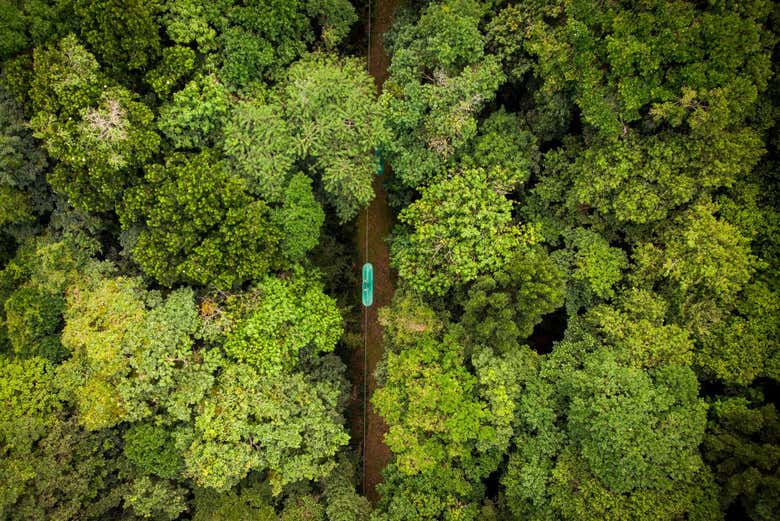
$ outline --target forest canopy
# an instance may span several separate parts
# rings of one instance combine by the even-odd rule
[[[779,8],[772,0],[717,1],[475,0],[5,0],[0,6],[0,520],[279,520],[284,521],[775,520],[780,514],[780,193],[777,55]],[[365,396],[355,354],[363,346],[359,283],[361,212],[376,204],[388,205],[393,230],[386,238],[395,296],[377,311],[384,352],[373,376],[378,388]],[[364,477],[365,440],[358,439],[364,399],[387,425],[380,440],[390,456],[375,498]],[[388,59],[369,71],[369,45],[385,48]],[[393,17],[369,35],[379,4]]]

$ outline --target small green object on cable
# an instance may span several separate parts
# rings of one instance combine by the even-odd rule
[[[362,270],[362,305],[369,308],[373,303],[373,267],[371,263],[364,263]]]
[[[378,161],[378,165],[376,171],[376,175],[378,176],[383,174],[384,172],[384,160],[381,153],[379,149],[375,147],[374,150],[374,154],[376,157]]]

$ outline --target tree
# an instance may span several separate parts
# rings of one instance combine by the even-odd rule
[[[0,476],[4,485],[0,491],[0,516],[13,521],[24,520],[71,519],[77,516],[87,519],[98,519],[119,503],[120,489],[116,474],[116,442],[112,432],[93,434],[78,428],[75,420],[64,417],[67,409],[63,395],[60,391],[54,367],[46,360],[39,357],[15,360],[0,356],[0,432]]]
[[[27,484],[36,477],[36,468],[29,458],[35,442],[44,436],[56,419],[56,414],[62,406],[53,381],[54,371],[50,364],[44,358],[36,357],[16,362],[2,355],[0,359],[0,400],[3,404],[0,420],[0,472],[4,485],[0,494],[0,512],[3,516],[10,515],[13,506],[23,494]]]
[[[279,230],[273,224],[268,206],[261,200],[254,199],[247,193],[244,181],[230,174],[212,151],[206,150],[196,155],[174,154],[168,157],[165,165],[151,165],[146,170],[146,183],[126,192],[120,215],[125,230],[139,225],[137,239],[132,249],[133,257],[145,272],[167,286],[180,281],[226,288],[264,275],[275,262],[276,249],[280,238]]]
[[[532,191],[544,206],[545,211],[571,222],[584,224],[598,219],[605,221],[614,229],[626,229],[633,225],[660,224],[682,206],[693,201],[702,193],[733,184],[752,170],[763,152],[760,135],[750,127],[734,130],[725,129],[703,136],[689,136],[667,131],[645,136],[628,130],[618,141],[596,136],[584,144],[575,140],[568,140],[563,147],[548,152],[545,156],[545,166],[541,181]]]
[[[284,508],[281,513],[279,519],[281,521],[292,521],[296,520],[315,521],[325,521],[325,511],[322,504],[320,504],[314,496],[310,494],[303,494],[289,497],[284,504]]]
[[[370,154],[371,149],[383,139],[384,131],[379,107],[375,99],[375,87],[362,62],[356,59],[340,59],[330,54],[314,53],[305,56],[287,69],[286,76],[266,99],[257,99],[239,103],[225,128],[224,150],[234,171],[248,180],[248,189],[272,203],[282,200],[286,186],[296,169],[296,164],[305,166],[305,172],[319,179],[329,202],[342,222],[349,220],[373,198],[372,182],[375,169],[375,161]]]
[[[119,475],[119,443],[115,432],[108,430],[97,432],[84,431],[74,417],[67,420],[59,419],[38,443],[32,452],[24,455],[24,464],[35,470],[24,480],[24,489],[7,511],[6,518],[12,521],[42,521],[52,519],[103,519],[120,506],[125,485]],[[13,478],[8,483],[17,484]]]
[[[346,39],[349,34],[352,25],[358,20],[358,16],[353,5],[349,2],[345,0],[310,0],[307,5],[307,10],[310,17],[315,20],[320,32],[322,41],[326,49],[332,50]]]
[[[398,351],[415,346],[420,339],[421,335],[429,335],[437,337],[444,331],[447,321],[436,312],[426,303],[423,295],[412,291],[402,286],[394,294],[391,306],[383,307],[378,310],[379,320],[384,332],[384,342],[388,349]]]
[[[519,115],[506,112],[503,107],[478,124],[478,133],[469,146],[465,147],[459,158],[461,165],[468,167],[482,168],[486,170],[494,169],[502,171],[505,177],[503,181],[506,190],[512,191],[523,185],[528,181],[532,174],[538,171],[540,160],[536,137],[524,126]]]
[[[186,511],[188,507],[186,500],[187,490],[164,480],[157,480],[148,476],[143,476],[132,480],[123,498],[125,509],[130,511],[139,516],[146,518],[154,517],[155,519],[170,520],[179,519],[180,514]]]
[[[333,351],[342,333],[342,320],[334,299],[324,294],[320,283],[315,276],[305,274],[302,270],[296,270],[294,276],[288,279],[267,277],[253,290],[227,303],[227,309],[234,309],[229,318],[233,323],[228,330],[223,348],[229,357],[253,366],[261,375],[265,376],[288,372],[300,366],[302,360],[314,358],[321,354]]]
[[[311,42],[311,37],[309,21],[302,11],[302,2],[290,3],[277,2],[271,3],[256,3],[243,6],[234,6],[228,13],[232,23],[225,28],[220,37],[223,48],[223,64],[220,75],[237,88],[246,88],[256,81],[279,75],[284,66],[288,65],[305,52],[307,40]]]
[[[156,0],[150,1],[132,0],[128,1],[106,0],[73,0],[74,11],[79,20],[80,33],[83,39],[101,60],[103,64],[119,71],[143,69],[156,59],[160,52],[159,22],[157,16],[161,8],[160,3]]]
[[[214,387],[200,404],[195,422],[194,439],[185,453],[185,474],[201,486],[227,491],[247,475],[252,470],[268,472],[268,478],[276,496],[285,485],[306,479],[311,480],[327,476],[335,466],[334,455],[350,439],[342,425],[343,419],[335,409],[339,391],[326,383],[308,381],[302,373],[271,375],[264,378],[248,364],[227,364],[217,379]]]
[[[751,253],[748,240],[732,225],[716,216],[717,206],[704,201],[676,218],[673,225],[665,227],[655,239],[656,243],[648,242],[638,245],[633,256],[636,264],[635,279],[637,284],[658,286],[672,306],[671,313],[680,324],[684,324],[697,340],[708,333],[711,325],[720,321],[736,303],[740,290],[747,284],[756,268],[757,260]]]
[[[210,61],[217,69],[219,78],[231,91],[252,92],[261,89],[264,81],[277,81],[285,77],[285,69],[313,47],[322,47],[331,51],[348,35],[351,25],[358,19],[354,7],[346,0],[338,0],[242,2],[222,1],[205,5],[189,0],[175,0],[166,3],[163,21],[169,37],[179,45],[195,45],[200,53],[210,56]]]
[[[479,375],[475,376],[468,371],[465,349],[443,322],[432,315],[432,311],[409,294],[396,294],[393,307],[382,311],[382,321],[386,326],[387,343],[391,348],[376,375],[382,386],[375,391],[372,402],[390,428],[384,438],[394,457],[384,472],[384,482],[380,487],[383,497],[378,509],[389,519],[439,519],[444,518],[475,519],[484,495],[482,480],[497,469],[512,437],[514,404],[521,390],[520,380],[524,377],[526,367],[534,367],[528,358],[534,356],[525,348],[505,357],[495,357],[489,349],[482,350],[472,358]]]
[[[583,325],[588,333],[580,338],[586,339],[590,335],[608,344],[620,363],[648,370],[666,364],[689,366],[693,363],[695,350],[692,340],[685,329],[667,319],[669,304],[656,294],[648,291],[632,288],[618,297],[614,306],[603,304],[591,307],[583,316]],[[572,327],[573,336],[579,326]]]
[[[213,383],[214,355],[194,353],[192,337],[198,325],[192,290],[184,289],[173,292],[164,301],[153,293],[148,293],[140,287],[138,280],[117,277],[95,280],[69,290],[62,344],[72,352],[72,358],[61,366],[65,385],[78,405],[80,420],[87,429],[94,430],[111,427],[125,421],[136,421],[163,413],[175,420],[188,421],[191,417],[191,408],[199,401]]]
[[[707,434],[704,439],[703,450],[705,460],[709,463],[722,490],[719,498],[722,510],[727,511],[736,507],[747,518],[758,521],[771,519],[778,508],[778,490],[780,486],[780,445],[780,427],[775,406],[770,403],[764,403],[764,397],[755,389],[751,389],[746,396],[720,396],[713,400]]]
[[[485,452],[494,463],[499,464],[503,459],[511,446],[512,440],[518,426],[518,405],[524,393],[530,392],[528,386],[538,374],[542,358],[525,345],[517,345],[512,351],[497,355],[491,347],[483,347],[475,351],[470,360],[479,384],[479,397],[484,402],[491,419],[491,428],[485,431],[478,444],[478,450]]]
[[[325,215],[321,206],[314,196],[311,186],[311,179],[298,172],[291,178],[284,193],[282,207],[273,210],[272,219],[283,233],[283,238],[280,246],[280,250],[289,263],[301,262],[305,257],[307,252],[316,247],[319,243],[320,230],[325,220]]]
[[[220,141],[222,128],[230,109],[230,103],[227,90],[214,75],[197,77],[191,81],[180,91],[174,93],[172,103],[161,108],[158,124],[159,128],[171,141],[176,149],[197,149],[211,146]]]
[[[0,22],[2,20],[0,36],[0,59],[3,59],[13,55],[24,49],[27,44],[27,39],[25,33],[25,20],[23,12],[16,6],[9,2],[0,6]]]
[[[250,478],[226,492],[218,492],[210,488],[196,488],[193,504],[193,521],[242,521],[248,519],[263,521],[277,521],[278,517],[271,503],[272,498],[268,485],[260,480]]]
[[[171,47],[165,47],[162,51],[162,58],[155,68],[151,70],[144,76],[144,80],[149,84],[157,95],[162,98],[166,98],[174,90],[178,91],[182,80],[190,73],[195,66],[196,55],[194,51],[188,47],[184,46],[173,46]]]
[[[233,172],[247,180],[247,189],[253,194],[258,195],[268,202],[275,203],[284,200],[284,191],[292,173],[298,156],[292,135],[280,105],[262,102],[258,100],[248,100],[237,102],[224,128],[224,142],[222,147],[227,161]]]
[[[19,225],[27,224],[51,205],[46,188],[43,174],[48,162],[45,154],[35,142],[26,124],[22,108],[11,96],[4,87],[0,84],[0,229],[20,236]]]
[[[551,32],[538,31],[529,36],[529,31],[536,21],[556,18],[564,5],[551,2],[534,2],[536,3],[506,4],[486,20],[484,29],[486,49],[499,60],[508,83],[514,92],[528,91],[519,101],[525,122],[537,137],[548,142],[564,137],[572,121],[574,105],[571,87],[550,81],[550,85],[540,84],[547,71],[545,66],[553,64],[554,75],[565,75],[566,71],[561,69],[563,60],[553,61],[566,49],[562,49],[550,38]],[[537,65],[534,53],[545,54],[545,59]]]
[[[371,506],[367,499],[356,492],[355,487],[356,467],[343,455],[338,461],[338,465],[329,476],[322,481],[324,494],[327,500],[326,513],[328,521],[368,521],[371,510]]]
[[[516,348],[520,342],[529,337],[543,316],[554,311],[564,304],[564,279],[561,271],[544,249],[534,246],[519,250],[504,266],[491,273],[480,276],[458,299],[463,311],[460,322],[470,343],[491,346],[495,351],[505,352]]]
[[[556,517],[564,519],[666,519],[685,514],[697,519],[719,518],[714,485],[698,451],[704,432],[707,406],[698,396],[698,383],[691,369],[682,365],[660,364],[648,371],[626,364],[610,345],[570,324],[566,338],[541,365],[539,375],[527,383],[526,391],[519,400],[516,447],[503,480],[508,505],[513,516],[534,519]]]
[[[371,519],[379,521],[407,521],[416,520],[459,519],[474,521],[479,511],[479,499],[485,494],[479,483],[465,479],[461,469],[442,464],[434,468],[428,473],[409,476],[399,471],[396,465],[391,462],[383,472],[383,481],[379,486],[382,497]]]
[[[25,356],[38,355],[56,362],[60,360],[64,354],[58,337],[62,313],[64,309],[65,300],[62,294],[48,291],[40,286],[27,284],[15,290],[4,302],[5,318],[5,326],[12,349],[17,355]]]
[[[310,158],[321,175],[322,185],[340,220],[344,222],[350,219],[373,198],[372,181],[375,169],[374,160],[370,154],[371,149],[383,139],[384,132],[380,109],[375,100],[375,86],[362,61],[355,59],[336,59],[332,55],[315,53],[307,56],[289,68],[280,93],[288,126],[293,134],[294,142],[299,158]]]
[[[382,388],[377,390],[372,401],[390,427],[384,441],[395,454],[395,464],[400,472],[407,475],[424,474],[453,458],[468,472],[474,470],[471,449],[480,433],[481,425],[489,420],[482,404],[471,395],[477,383],[462,364],[463,348],[450,340],[441,343],[429,338],[420,341],[413,347],[387,356],[387,380]]]
[[[42,356],[57,364],[67,353],[60,343],[60,333],[63,321],[62,316],[65,306],[65,292],[67,287],[82,278],[85,271],[100,272],[104,267],[89,259],[89,249],[82,249],[71,239],[59,240],[51,236],[30,237],[20,244],[14,256],[0,273],[0,318],[0,341],[5,344],[14,355],[21,357]]]
[[[595,231],[583,228],[563,231],[566,248],[555,251],[552,255],[567,275],[566,306],[570,315],[577,313],[582,307],[588,307],[601,300],[608,300],[615,296],[615,286],[623,279],[623,270],[628,267],[626,255],[620,248],[613,247],[602,235]]]
[[[523,228],[512,223],[511,203],[505,196],[500,183],[495,182],[496,177],[500,180],[501,172],[468,169],[451,173],[439,181],[422,190],[422,197],[399,213],[399,221],[409,229],[397,230],[391,244],[391,257],[401,276],[415,289],[425,293],[442,295],[451,288],[467,284],[483,274],[501,269],[519,248],[534,241],[532,228]]]
[[[69,2],[50,2],[46,0],[26,0],[14,2],[5,2],[0,8],[0,61],[3,61],[34,46],[39,46],[60,38],[70,30],[73,26]]]
[[[17,452],[22,453],[30,450],[35,442],[42,437],[56,420],[56,414],[62,409],[62,398],[57,391],[54,368],[48,361],[40,357],[16,360],[3,356],[0,360],[0,370],[3,376],[1,389],[4,406],[0,423],[0,441],[2,441],[3,453],[7,457]]]
[[[59,162],[47,178],[54,189],[68,197],[70,203],[83,210],[96,211],[113,210],[124,190],[135,183],[135,169],[150,159],[157,151],[160,139],[152,127],[153,114],[146,105],[135,100],[135,96],[123,87],[117,86],[103,75],[95,58],[72,35],[61,40],[57,46],[38,48],[34,54],[34,73],[30,95],[35,113],[30,122],[35,137],[43,140],[46,151]]]
[[[133,323],[142,322],[145,306],[137,293],[137,283],[128,279],[105,280],[91,292],[76,288],[70,291],[68,306],[65,316],[66,323],[62,336],[63,345],[73,352],[73,357],[66,366],[80,381],[81,387],[76,396],[79,405],[81,420],[88,429],[95,430],[115,425],[125,419],[126,409],[119,392],[110,380],[128,369],[123,354],[123,341]],[[86,364],[86,370],[82,376],[80,366]]]
[[[539,2],[521,8],[521,16],[515,16],[523,36],[522,47],[534,60],[533,73],[541,82],[540,90],[547,96],[570,92],[586,123],[605,135],[618,136],[630,125],[642,121],[649,109],[654,117],[679,127],[685,120],[693,127],[703,124],[717,127],[736,121],[748,114],[771,74],[769,49],[771,38],[762,24],[770,12],[770,6],[762,0],[741,5],[715,6],[703,11],[696,3],[652,1],[639,6],[610,5],[605,7],[594,1],[569,1],[561,4]],[[497,41],[499,50],[520,60],[512,39]]]
[[[780,345],[778,345],[778,324],[777,317],[780,313],[777,296],[765,283],[755,281],[748,284],[741,293],[734,310],[728,315],[719,320],[701,334],[699,348],[696,353],[696,362],[706,377],[718,379],[739,385],[748,385],[758,378],[767,377],[778,380],[780,376]]]
[[[496,357],[487,348],[474,356],[473,362],[477,369],[477,378],[467,371],[462,347],[456,345],[446,334],[442,341],[434,340],[430,331],[421,334],[416,344],[387,356],[386,379],[383,386],[374,393],[373,403],[390,427],[384,439],[395,456],[383,473],[384,481],[379,487],[383,497],[378,506],[377,519],[401,520],[424,519],[476,519],[485,493],[482,480],[497,469],[508,447],[513,434],[515,404],[522,392],[522,382],[529,372],[535,372],[534,355],[526,348],[503,357]]]
[[[162,427],[147,423],[136,423],[127,430],[123,436],[124,442],[123,452],[125,457],[145,475],[155,475],[162,478],[176,478],[183,469],[183,459],[176,449],[174,440],[169,431]]]
[[[390,76],[380,100],[384,108],[390,133],[382,148],[400,179],[408,186],[415,187],[425,184],[434,176],[443,170],[451,168],[455,153],[463,148],[477,133],[477,114],[485,104],[491,100],[504,78],[498,62],[484,51],[484,39],[479,30],[479,23],[485,8],[477,2],[470,0],[456,0],[449,2],[434,2],[425,8],[416,23],[404,25],[394,36],[389,48],[391,55]]]

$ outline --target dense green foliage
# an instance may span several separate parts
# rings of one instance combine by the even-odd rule
[[[391,141],[385,145],[396,175],[391,200],[399,212],[390,250],[403,290],[383,316],[388,353],[377,374],[383,383],[373,402],[390,427],[385,439],[393,455],[375,517],[382,520],[421,519],[768,519],[777,515],[777,478],[775,400],[780,355],[777,263],[777,189],[774,56],[776,13],[772,2],[601,2],[586,0],[511,2],[442,0],[400,10],[389,38],[390,75],[382,95]]]
[[[373,198],[371,148],[384,131],[375,89],[361,59],[342,57],[344,41],[358,14],[347,1],[143,1],[19,0],[0,5],[0,245],[0,519],[300,519],[307,510],[336,521],[366,519],[370,508],[355,488],[355,471],[343,414],[349,390],[345,366],[335,354],[344,333],[342,294],[328,295],[309,252],[318,247],[326,219],[348,221]],[[325,273],[348,261],[338,252],[321,266]]]
[[[629,520],[774,520],[780,511],[780,426],[777,398],[780,373],[780,180],[778,156],[777,4],[771,0],[527,0],[407,0],[397,9],[384,41],[390,60],[380,95],[362,57],[368,5],[343,0],[4,0],[0,10],[0,520],[390,521]],[[397,290],[391,304],[378,311],[385,346],[371,402],[388,427],[383,440],[392,454],[373,506],[358,485],[360,440],[350,439],[360,387],[347,376],[358,325],[353,221],[374,198],[377,147],[390,168],[383,178],[396,223],[388,242]]]

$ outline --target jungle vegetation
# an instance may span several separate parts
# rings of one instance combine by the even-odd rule
[[[365,69],[365,1],[328,0],[2,0],[0,12],[0,520],[281,520],[285,521],[774,520],[780,513],[780,207],[777,46],[779,8],[772,0],[410,0],[402,4],[385,39],[391,62],[381,95]],[[351,388],[346,362],[360,332],[354,218],[374,198],[375,146],[393,170],[386,183],[397,224],[388,240],[397,277],[394,302],[380,311],[386,350],[372,402],[390,427],[384,441],[392,452],[377,505],[371,505],[359,487],[360,463],[346,413]]]

